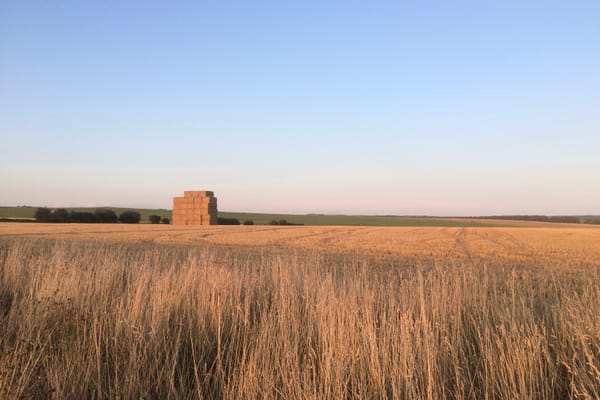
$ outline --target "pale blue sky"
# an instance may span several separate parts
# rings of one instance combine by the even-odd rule
[[[477,1],[361,2],[301,2],[1,1],[0,9],[0,205],[121,205],[171,208],[171,197],[193,189],[215,190],[221,210],[244,211],[466,215],[521,213],[568,214],[600,213],[600,2],[596,1]]]

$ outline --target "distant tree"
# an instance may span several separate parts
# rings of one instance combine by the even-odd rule
[[[45,207],[42,207],[37,209],[34,215],[34,219],[35,218],[37,222],[48,222],[50,218],[51,211],[50,209]]]
[[[284,219],[280,219],[276,224],[276,225],[285,226],[296,226],[305,225],[301,223],[296,223],[290,222]]]
[[[600,226],[600,217],[593,217],[585,220],[585,223],[588,224],[599,224]]]
[[[170,219],[166,217],[164,217],[161,219],[161,223],[164,224],[170,224]]]
[[[69,222],[70,218],[70,212],[63,208],[58,208],[60,209],[53,209],[50,214],[49,221],[50,222]]]
[[[269,223],[269,225],[279,225],[279,222],[275,220],[271,220]]]
[[[236,218],[228,218],[220,217],[217,219],[217,223],[220,225],[240,225],[240,221]]]
[[[71,214],[70,218],[71,222],[86,223],[94,223],[99,222],[99,218],[95,213],[89,212],[85,212],[71,211]]]
[[[98,218],[98,222],[105,223],[115,223],[118,221],[118,217],[114,210],[106,208],[98,208],[94,212]]]
[[[73,222],[79,223],[80,222],[85,222],[83,221],[84,217],[83,214],[85,214],[86,213],[75,211],[71,211],[70,216],[70,221]]]
[[[243,223],[243,225],[254,225],[254,221],[250,220],[245,220]]]
[[[139,212],[133,211],[125,211],[119,215],[119,222],[124,223],[132,224],[139,223],[141,219],[141,216]]]
[[[153,224],[159,224],[161,221],[161,217],[158,215],[151,215],[148,217],[150,222]]]

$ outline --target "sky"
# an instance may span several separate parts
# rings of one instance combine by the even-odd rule
[[[600,1],[299,1],[5,1],[0,1],[0,205],[172,207],[172,198],[188,190],[213,190],[223,211],[421,215],[564,214],[600,214]]]

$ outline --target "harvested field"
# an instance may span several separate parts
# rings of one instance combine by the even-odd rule
[[[398,257],[415,261],[423,260],[449,262],[460,260],[497,261],[512,264],[567,267],[578,266],[600,266],[600,227],[585,226],[571,227],[556,226],[519,228],[505,227],[485,227],[465,228],[443,227],[333,227],[318,226],[308,227],[246,226],[198,226],[95,224],[24,224],[0,223],[0,236],[59,239],[75,239],[111,242],[178,244],[218,244],[232,246],[273,247],[296,248],[337,253],[364,254],[377,257]]]
[[[600,234],[598,228],[374,228],[352,227],[191,227],[123,225],[15,224],[0,225],[0,398],[79,399],[83,398],[370,399],[591,399],[600,398]]]

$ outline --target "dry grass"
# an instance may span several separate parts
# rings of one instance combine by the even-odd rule
[[[470,248],[468,257],[411,252],[407,258],[394,251],[387,257],[373,257],[370,252],[343,251],[332,254],[304,244],[300,236],[289,246],[252,247],[208,244],[172,245],[149,243],[110,243],[97,240],[57,240],[4,236],[0,241],[0,398],[78,398],[258,398],[301,399],[382,398],[527,399],[600,398],[600,269],[594,240],[576,245],[547,240],[562,233],[527,231],[532,235],[516,261],[505,247],[518,253],[518,240],[486,250],[486,241],[468,240],[485,232],[458,229],[452,247],[457,255]],[[429,233],[416,230],[405,239],[427,247],[427,241],[409,237],[429,234],[441,244],[456,232],[430,229]],[[558,269],[556,260],[570,258],[570,265]],[[332,247],[341,238],[329,232]],[[597,231],[581,230],[586,234],[593,238]],[[532,253],[537,248],[546,249],[547,253]],[[502,240],[505,231],[491,242]]]
[[[186,226],[103,224],[33,224],[0,223],[0,237],[75,239],[106,242],[115,242],[181,244],[217,244],[233,246],[296,248],[362,256],[400,258],[411,263],[427,261],[501,262],[505,264],[564,268],[596,266],[600,267],[600,227],[587,226],[571,227],[549,224],[545,227],[511,228],[506,227],[478,228],[428,227],[356,227],[298,226],[288,227],[266,226]]]

